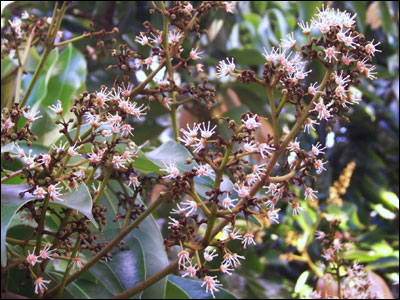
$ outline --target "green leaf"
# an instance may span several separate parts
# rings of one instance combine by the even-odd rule
[[[168,259],[164,250],[163,239],[158,227],[153,217],[149,216],[144,220],[142,221],[139,227],[134,229],[130,234],[130,235],[138,240],[143,250],[146,271],[145,273],[147,278],[156,273],[168,265]],[[107,215],[108,223],[105,228],[105,232],[110,229],[120,229],[120,225],[116,222],[111,222],[117,212],[117,208],[118,200],[115,195],[107,189],[100,198],[100,204],[104,205],[108,208]],[[166,285],[166,277],[145,290],[143,294],[142,298],[163,298]],[[121,189],[120,185],[114,180],[110,180],[108,183],[114,191],[120,191]],[[137,196],[136,203],[140,205],[144,203]],[[132,196],[133,192],[130,188],[125,186]]]
[[[380,204],[370,204],[370,207],[378,213],[382,218],[392,220],[396,218],[396,214],[392,213],[390,210],[386,209],[383,205],[379,203]]]
[[[40,106],[42,99],[44,99],[48,90],[48,84],[50,79],[52,75],[52,70],[56,63],[58,56],[58,49],[53,49],[50,53],[37,80],[30,94],[26,105],[31,107],[36,110],[38,106]],[[30,73],[24,77],[23,76],[22,83],[22,88],[26,91],[33,76],[34,75]],[[40,123],[42,119],[38,119],[35,123]]]
[[[322,7],[323,1],[299,1],[298,3],[300,15],[299,19],[304,21],[309,23],[314,14],[318,12],[317,9]]]
[[[1,264],[4,268],[7,260],[6,255],[6,246],[5,242],[7,229],[12,219],[20,207],[36,198],[29,194],[26,194],[22,199],[18,194],[25,189],[20,188],[21,185],[14,185],[2,184],[1,189]]]
[[[87,65],[84,56],[75,48],[70,43],[59,56],[55,65],[51,72],[51,78],[49,82],[46,96],[42,101],[42,106],[46,107],[50,105],[56,104],[57,100],[61,100],[63,105],[64,113],[68,110],[72,103],[72,99],[79,95],[85,88],[85,81],[87,70]]]
[[[252,65],[260,65],[265,63],[265,59],[258,50],[252,49],[233,49],[227,52],[227,57],[234,57],[236,62],[241,65],[247,66]]]
[[[166,288],[165,299],[191,299],[189,295],[182,289],[177,285],[169,280],[167,280],[167,284]]]
[[[18,194],[31,188],[26,182],[22,184],[2,184],[1,193],[1,261],[2,265],[6,265],[5,239],[8,226],[11,220],[20,207],[28,202],[38,198],[29,193],[25,193],[23,199]],[[81,184],[77,191],[73,191],[66,194],[63,198],[67,201],[65,202],[57,200],[49,202],[51,206],[55,204],[65,206],[77,210],[82,213],[97,227],[97,224],[92,215],[92,199],[86,185]]]
[[[309,276],[310,271],[304,271],[299,277],[296,283],[295,289],[295,293],[300,293],[300,292],[303,288]]]
[[[201,287],[203,282],[198,280],[193,280],[172,275],[168,275],[168,281],[169,281],[177,286],[187,294],[188,294],[191,299],[212,299],[211,293],[206,293],[205,286]],[[215,299],[237,299],[237,297],[222,288],[218,288],[220,292],[215,292]]]

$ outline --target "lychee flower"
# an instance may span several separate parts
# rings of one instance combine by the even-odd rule
[[[369,54],[373,56],[374,56],[375,51],[376,52],[383,52],[380,50],[376,49],[376,45],[377,46],[382,43],[379,42],[375,44],[373,44],[374,40],[372,40],[372,41],[368,43],[365,47],[365,51]]]
[[[205,52],[203,51],[198,51],[198,47],[197,46],[194,50],[194,48],[190,51],[190,55],[189,55],[192,60],[197,60],[202,58],[199,55]]]
[[[178,253],[178,265],[179,269],[183,268],[185,267],[185,263],[191,263],[189,252],[183,250]]]
[[[49,250],[52,246],[52,244],[48,244],[50,243],[46,244],[44,248],[39,252],[41,258],[46,259],[54,260],[53,259],[54,254],[53,252],[57,249]]]
[[[41,277],[38,277],[34,282],[34,290],[35,294],[38,294],[39,292],[43,294],[44,291],[48,289],[46,286],[46,284],[48,284],[52,281],[50,280],[45,280]]]
[[[71,260],[70,264],[72,264],[72,268],[78,268],[79,272],[83,267],[83,262],[81,258],[79,256],[79,252],[75,257],[71,258]]]
[[[59,192],[62,188],[57,186],[61,183],[59,181],[57,184],[53,185],[49,185],[47,189],[49,195],[52,200],[54,201],[57,200],[66,202],[64,200],[59,197],[63,195]]]
[[[247,188],[243,183],[241,184],[235,183],[234,191],[236,191],[241,198],[246,197],[250,195],[250,191],[248,186]]]
[[[312,118],[307,118],[304,122],[304,132],[308,132],[306,133],[310,134],[310,128],[314,130],[315,130],[315,126],[314,128],[313,124],[319,125],[321,124],[316,121],[311,119]]]
[[[13,128],[15,124],[14,121],[13,123],[10,117],[8,119],[3,122],[2,123],[2,131],[3,129],[3,128],[7,130]]]
[[[214,171],[211,167],[210,165],[206,164],[200,164],[199,166],[194,168],[195,171],[196,169],[196,175],[200,177],[204,176],[208,176],[211,177],[215,176],[215,172]]]
[[[140,186],[140,181],[139,181],[137,176],[131,175],[129,178],[128,186],[132,185],[132,187],[134,190],[138,187]]]
[[[40,257],[35,255],[35,251],[36,247],[35,247],[32,252],[31,254],[29,250],[28,249],[28,254],[26,260],[29,264],[33,266],[37,263],[38,263],[42,262],[38,259]]]
[[[227,264],[234,267],[240,266],[241,264],[239,260],[240,259],[245,259],[245,257],[243,256],[241,256],[236,253],[230,254],[232,253],[226,253],[224,256],[223,264]]]
[[[79,155],[80,154],[76,151],[78,148],[78,147],[76,144],[68,148],[68,152],[67,150],[68,155],[72,157],[73,156]]]
[[[186,216],[188,216],[194,212],[195,213],[196,213],[198,205],[195,201],[191,200],[185,200],[187,201],[182,202],[182,206],[184,206],[184,208],[183,208],[185,211],[188,210],[186,213]]]
[[[169,31],[168,34],[168,42],[173,44],[178,43],[181,38],[183,37],[183,33],[178,29],[174,29],[173,31]]]
[[[265,143],[260,143],[258,146],[258,152],[262,157],[263,158],[267,157],[272,155],[271,151],[275,151],[275,148]]]
[[[36,186],[35,190],[32,193],[34,196],[40,199],[43,199],[46,193],[47,195],[47,192],[41,187],[37,186]]]
[[[336,54],[340,53],[340,51],[336,51],[336,50],[335,46],[334,46],[324,49],[325,53],[325,59],[330,63],[332,62],[332,58],[333,58],[337,61],[338,61],[338,57],[337,59]]]
[[[117,168],[127,169],[126,168],[124,165],[126,162],[126,160],[122,158],[122,157],[118,155],[114,155],[112,158],[112,164]]]
[[[322,143],[321,145],[318,141],[316,145],[312,145],[312,149],[311,151],[313,155],[317,156],[321,154],[325,154],[326,153],[322,150],[326,149],[326,147],[322,147]]]
[[[306,200],[311,200],[313,201],[318,199],[319,198],[315,195],[319,192],[317,191],[316,191],[309,187],[308,186],[305,190],[305,191],[304,195]]]
[[[168,165],[164,162],[163,163],[165,167],[164,169],[160,169],[160,171],[164,171],[168,173],[168,175],[162,177],[164,178],[168,178],[173,179],[179,176],[179,170],[176,166],[176,163],[170,161]]]
[[[291,152],[295,152],[300,150],[301,149],[300,147],[300,143],[301,142],[297,141],[297,136],[294,141],[290,142],[289,146],[286,148]]]
[[[29,111],[27,112],[23,111],[23,114],[26,119],[28,123],[32,123],[36,120],[42,117],[43,116],[36,116],[41,112],[37,111],[35,112]]]
[[[280,209],[272,209],[268,210],[265,214],[265,217],[272,223],[273,223],[279,224],[279,211],[282,209],[278,208]]]
[[[224,263],[223,262],[220,266],[220,270],[221,272],[229,275],[230,276],[233,274],[231,273],[235,270],[232,268],[231,268],[230,264]]]
[[[149,43],[149,40],[147,36],[142,32],[140,32],[140,35],[136,36],[135,41],[142,45],[143,46]]]
[[[57,114],[60,114],[60,116],[63,112],[62,102],[59,100],[57,100],[57,104],[55,105],[48,106],[50,109],[51,110]]]
[[[312,22],[309,26],[308,22],[305,23],[304,21],[298,23],[299,27],[303,30],[302,31],[305,35],[309,35],[311,33],[312,29]]]
[[[240,229],[233,228],[230,232],[229,234],[229,238],[232,240],[242,240],[241,233]]]
[[[205,275],[203,284],[201,286],[202,288],[205,284],[206,286],[206,292],[207,294],[209,290],[211,293],[213,298],[215,299],[215,297],[214,292],[218,292],[219,291],[217,288],[217,287],[222,286],[216,278],[218,277],[216,276],[206,276]]]
[[[244,142],[243,149],[247,152],[255,152],[259,149],[258,148],[257,144],[253,141],[245,143]]]
[[[324,164],[328,163],[326,162],[324,162],[320,159],[319,159],[314,162],[314,166],[318,174],[323,173],[321,172],[326,171],[326,168],[324,168]]]
[[[315,234],[316,237],[315,238],[316,240],[320,240],[324,239],[326,234],[324,233],[326,232],[320,231],[316,231]]]
[[[257,114],[256,114],[251,117],[248,113],[246,116],[246,120],[243,119],[241,120],[244,125],[245,125],[247,129],[251,130],[255,129],[261,125],[262,124],[256,121],[258,117]]]
[[[236,67],[236,66],[232,57],[230,62],[229,58],[225,58],[228,63],[225,62],[225,60],[220,61],[218,66],[215,68],[217,69],[216,76],[219,78],[227,76],[232,73],[233,73]]]
[[[291,207],[293,212],[293,216],[297,216],[300,212],[302,209],[303,211],[303,209],[298,202],[292,202]]]
[[[315,86],[317,85],[317,82],[314,83],[309,85],[311,86],[308,87],[308,94],[315,96],[318,92],[319,94],[318,88],[319,90],[319,86]]]
[[[222,206],[226,209],[230,211],[231,211],[231,208],[235,207],[234,201],[235,202],[239,199],[232,199],[227,195],[222,201]]]
[[[208,125],[206,127],[206,123],[204,122],[198,127],[201,133],[201,137],[205,139],[207,139],[211,137],[215,132],[216,125],[212,128],[210,130],[210,121],[208,121]]]
[[[183,277],[184,277],[188,276],[194,278],[198,270],[197,264],[193,266],[191,264],[188,266],[184,266],[184,267],[186,271],[182,276]]]
[[[218,256],[218,254],[216,254],[216,250],[214,249],[212,249],[212,252],[210,247],[207,247],[204,252],[203,255],[204,258],[206,262],[211,262],[214,258]]]
[[[296,45],[296,40],[294,38],[294,33],[292,32],[286,36],[288,38],[286,39],[281,39],[280,47],[281,46],[283,48],[288,48],[286,49],[294,48]]]
[[[181,226],[178,220],[174,219],[175,218],[167,217],[172,221],[168,222],[169,223],[167,224],[171,226],[168,226],[168,229],[178,228],[182,227]]]
[[[242,240],[243,248],[246,249],[247,245],[253,244],[256,245],[256,244],[254,240],[254,235],[251,233],[246,233],[243,237],[243,242]]]

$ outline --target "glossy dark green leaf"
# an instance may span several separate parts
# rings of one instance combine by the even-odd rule
[[[19,193],[31,189],[27,183],[17,185],[3,184],[2,183],[1,194],[1,261],[2,265],[5,265],[6,261],[5,244],[6,232],[11,220],[20,207],[26,203],[37,198],[29,193],[25,193],[23,198],[19,197]],[[83,213],[96,227],[97,225],[92,215],[92,200],[89,192],[87,188],[84,184],[81,184],[77,191],[68,192],[63,198],[65,202],[57,200],[55,201],[51,201],[50,205],[56,204],[68,207]]]
[[[265,58],[261,55],[260,51],[253,49],[233,49],[229,51],[228,50],[227,56],[229,57],[233,57],[238,64],[246,66],[253,65],[259,65],[265,63]]]
[[[85,81],[87,70],[86,62],[84,56],[75,48],[70,43],[60,54],[51,73],[51,78],[49,82],[46,97],[42,100],[42,104],[45,108],[50,105],[56,104],[57,100],[61,100],[63,105],[64,113],[67,111],[72,104],[73,98],[83,91],[85,87]]]
[[[49,81],[52,76],[52,71],[55,66],[57,59],[59,55],[58,53],[58,49],[53,49],[50,53],[38,78],[33,88],[29,97],[26,105],[37,109],[41,102],[46,96],[48,89],[48,85]],[[29,73],[22,79],[22,86],[23,90],[26,90],[33,76],[33,73]],[[40,119],[36,121],[36,122],[40,122]]]
[[[213,298],[210,292],[207,295],[205,286],[201,287],[202,281],[197,280],[193,280],[172,275],[168,275],[168,280],[176,285],[181,289],[187,293],[192,299],[211,299]],[[237,299],[237,297],[222,288],[218,288],[220,292],[215,292],[215,299]]]
[[[6,254],[6,246],[5,242],[7,230],[9,224],[17,211],[21,207],[26,203],[36,198],[32,195],[26,193],[22,199],[19,195],[19,193],[25,190],[22,186],[26,187],[27,185],[24,184],[20,185],[16,185],[2,184],[1,189],[1,265],[5,266],[7,261]]]
[[[189,295],[182,289],[177,285],[169,280],[167,280],[167,284],[166,288],[165,299],[191,299]]]

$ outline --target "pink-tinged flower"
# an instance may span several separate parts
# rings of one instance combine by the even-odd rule
[[[258,151],[262,157],[263,158],[267,157],[272,155],[271,151],[275,151],[275,148],[265,143],[260,143],[258,146]]]
[[[184,277],[188,276],[194,278],[198,270],[197,264],[193,266],[191,264],[188,266],[184,266],[185,271],[187,271],[181,276]]]
[[[198,125],[195,123],[194,122],[192,130],[189,126],[189,124],[187,124],[187,129],[189,130],[185,130],[184,128],[182,128],[180,130],[185,136],[194,138],[195,137],[196,137],[198,133],[199,125]]]
[[[337,238],[335,238],[333,242],[333,249],[337,252],[342,249],[342,245],[340,240]]]
[[[233,228],[229,233],[229,238],[232,240],[242,240],[241,233],[240,229]]]
[[[87,122],[94,128],[96,128],[100,126],[100,115],[89,113],[91,112],[86,112],[84,116],[85,116]]]
[[[297,141],[297,136],[296,139],[294,141],[290,142],[289,146],[286,148],[291,152],[296,152],[300,150],[301,149],[300,147],[300,143],[301,142]]]
[[[230,211],[231,211],[231,208],[235,207],[234,201],[235,202],[239,199],[232,199],[227,195],[222,201],[222,206],[226,209]]]
[[[156,36],[153,32],[152,34],[151,32],[152,38],[150,38],[150,41],[157,44],[161,45],[163,42],[162,31],[157,35]]]
[[[69,147],[67,152],[69,156],[70,154],[71,158],[73,156],[79,155],[80,154],[76,151],[78,148],[79,147],[75,144],[74,146]]]
[[[256,114],[251,117],[248,113],[246,116],[246,120],[243,119],[241,120],[244,125],[245,125],[247,129],[252,130],[253,130],[260,126],[262,124],[258,122],[257,123],[257,118],[258,118],[257,114]]]
[[[273,196],[277,192],[278,188],[276,184],[275,183],[271,183],[267,186],[262,187],[265,188],[267,188],[268,189],[267,194],[269,193]]]
[[[83,170],[79,170],[75,172],[74,171],[74,175],[79,179],[83,180],[85,177],[85,171]]]
[[[129,178],[128,186],[132,185],[132,187],[134,190],[138,187],[140,186],[140,182],[137,176],[131,175]]]
[[[348,55],[343,55],[341,59],[341,60],[344,64],[348,66],[349,65],[350,65],[352,61],[354,61],[353,57],[352,59],[352,54]]]
[[[34,290],[35,294],[38,294],[39,292],[43,294],[44,291],[48,289],[46,286],[46,284],[48,284],[52,281],[50,280],[45,280],[41,277],[38,277],[34,282]]]
[[[65,142],[64,146],[62,143],[62,141],[60,141],[58,148],[55,144],[50,147],[55,151],[57,152],[55,153],[61,153],[65,151],[65,148],[68,143],[69,142]]]
[[[321,231],[316,231],[315,234],[316,237],[314,238],[317,240],[322,240],[324,239],[326,235],[325,232]]]
[[[27,112],[23,111],[23,114],[26,119],[28,123],[32,123],[36,120],[42,117],[43,116],[38,116],[36,115],[40,113],[39,111],[33,112],[29,111]]]
[[[206,164],[200,164],[199,166],[194,168],[195,171],[196,169],[196,175],[200,177],[205,176],[213,177],[215,175],[214,171],[211,167],[210,165]]]
[[[328,163],[326,162],[324,162],[320,159],[319,159],[314,162],[314,166],[318,174],[323,173],[321,172],[326,171],[326,168],[324,168],[324,164]]]
[[[292,201],[291,206],[293,212],[293,216],[297,216],[303,209],[298,202],[293,202]]]
[[[50,250],[50,249],[52,246],[52,244],[47,243],[43,249],[39,252],[41,258],[46,259],[54,260],[53,259],[54,253],[52,253],[58,249],[54,249]]]
[[[183,209],[188,210],[186,213],[186,216],[188,216],[194,212],[195,213],[196,213],[198,205],[195,201],[191,200],[187,200],[183,202],[182,203]]]
[[[46,167],[50,164],[51,160],[51,156],[48,154],[43,154],[39,160],[38,158],[38,162],[40,162],[40,163],[45,165]]]
[[[36,197],[42,199],[44,198],[45,194],[47,194],[47,193],[42,187],[36,186],[36,187],[32,194]]]
[[[330,248],[329,248],[325,250],[324,250],[323,254],[321,256],[328,261],[332,260],[334,256],[334,249]]]
[[[179,229],[181,226],[178,220],[174,219],[175,218],[167,217],[172,221],[168,222],[168,225],[171,225],[167,227],[169,228],[167,229]]]
[[[15,124],[16,123],[13,123],[10,117],[8,119],[3,122],[2,123],[2,131],[4,127],[4,130],[5,128],[7,132],[8,130],[13,128]]]
[[[257,144],[253,141],[245,143],[244,142],[243,149],[247,152],[255,152],[259,149],[258,148]]]
[[[346,85],[349,81],[350,83],[350,75],[348,75],[344,77],[343,73],[343,69],[340,74],[339,76],[338,72],[336,72],[334,73],[335,77],[335,83],[339,85]]]
[[[246,249],[247,245],[253,244],[256,245],[256,244],[254,240],[254,235],[251,233],[246,233],[243,237],[243,242],[242,240],[243,248]]]
[[[42,262],[38,259],[40,257],[35,255],[35,251],[36,247],[35,247],[32,252],[31,254],[29,250],[28,249],[28,254],[26,260],[27,262],[33,266],[37,263],[38,263]]]
[[[59,197],[63,195],[59,192],[62,188],[57,186],[61,183],[59,182],[55,185],[49,185],[47,189],[49,195],[52,200],[54,201],[57,200],[66,202],[62,199]]]
[[[104,108],[105,105],[106,107],[106,102],[110,100],[110,92],[107,92],[107,87],[103,87],[100,92],[96,92],[96,97],[97,105]]]
[[[95,183],[92,183],[92,187],[95,195],[97,195],[99,193],[101,185],[101,183],[98,183],[98,185],[96,188]]]
[[[235,183],[233,190],[236,191],[241,198],[246,197],[250,195],[250,191],[248,186],[247,188],[242,182],[241,184]]]
[[[321,124],[316,121],[311,119],[312,118],[307,118],[304,123],[304,132],[308,132],[306,133],[310,134],[310,128],[313,128],[311,129],[315,130],[315,126],[314,128],[313,124],[319,125]]]
[[[77,267],[79,271],[83,268],[83,262],[81,258],[79,257],[79,253],[73,258],[71,258],[71,260],[70,265],[71,263],[73,268]]]
[[[171,214],[184,215],[186,215],[186,210],[189,208],[185,207],[187,208],[183,208],[179,205],[181,204],[177,204],[177,209],[173,209],[171,210]]]
[[[311,151],[313,155],[318,156],[320,154],[325,154],[324,149],[325,151],[326,147],[322,147],[322,143],[321,145],[318,141],[316,145],[312,145],[312,149]]]
[[[268,62],[275,63],[273,62],[277,61],[277,52],[278,50],[273,47],[272,47],[270,52],[269,53],[265,47],[264,48],[264,54],[262,54]]]
[[[207,247],[204,252],[203,255],[204,258],[206,262],[210,262],[216,257],[218,257],[218,254],[217,254],[215,249],[211,249],[210,247]]]
[[[191,264],[191,262],[189,252],[183,250],[178,253],[178,263],[179,269],[183,268],[185,267],[185,263],[187,263]]]
[[[338,85],[335,90],[335,95],[339,97],[341,99],[343,99],[347,97],[346,95],[347,91],[344,87],[345,86],[339,85]]]
[[[303,20],[302,22],[298,23],[299,27],[301,28],[303,33],[307,35],[309,35],[311,33],[312,29],[312,23],[309,25],[307,21],[305,24]]]
[[[204,122],[198,127],[200,131],[201,135],[202,138],[207,139],[211,137],[215,132],[216,125],[212,128],[210,128],[210,122],[209,120],[207,125],[207,127],[205,122]]]
[[[126,160],[122,158],[122,157],[118,155],[114,155],[112,159],[112,164],[117,168],[127,169],[126,168],[124,165],[126,162]]]
[[[172,44],[174,44],[178,43],[183,36],[183,33],[178,29],[174,29],[173,31],[169,31],[168,34],[168,42]]]
[[[317,93],[321,93],[318,91],[319,87],[318,85],[317,87],[317,82],[314,83],[309,85],[311,86],[308,87],[308,94],[315,96]]]
[[[215,299],[215,297],[214,292],[218,292],[219,291],[217,287],[222,286],[216,278],[218,277],[216,276],[206,276],[205,275],[203,284],[201,286],[202,288],[205,284],[206,286],[206,292],[207,294],[209,290],[211,293],[213,298]]]
[[[232,253],[226,253],[224,256],[223,264],[227,264],[233,267],[236,267],[241,265],[239,259],[245,259],[245,257],[243,256],[241,256],[236,253],[230,254]]]
[[[373,56],[374,56],[375,51],[376,52],[383,52],[380,50],[376,49],[376,45],[377,46],[382,43],[379,42],[375,44],[373,44],[374,40],[372,40],[372,41],[368,43],[365,47],[365,51],[369,54]]]
[[[203,51],[198,51],[198,47],[194,48],[196,49],[193,48],[190,52],[190,57],[193,61],[194,60],[202,59],[199,55],[205,52]]]
[[[331,113],[331,109],[330,108],[328,108],[334,104],[333,100],[330,104],[325,105],[323,101],[321,101],[315,104],[315,108],[312,110],[310,110],[310,112],[317,111],[318,113],[318,114],[317,118],[320,120],[325,119],[323,120],[327,120],[332,117]]]
[[[232,1],[225,1],[223,2],[225,11],[229,13],[234,14],[235,7],[236,3]]]
[[[183,8],[185,11],[186,12],[189,14],[192,12],[193,8],[192,4],[189,2],[187,2],[187,4],[183,6]]]
[[[221,272],[229,275],[230,276],[233,274],[231,273],[235,270],[232,268],[231,268],[230,264],[224,263],[223,262],[220,266],[220,270]]]
[[[96,153],[94,152],[94,148],[92,148],[92,153],[88,153],[87,155],[89,159],[90,162],[95,164],[101,161],[102,159],[102,153]]]
[[[363,73],[365,77],[371,80],[373,80],[377,79],[377,72],[372,72],[375,71],[376,67],[374,66],[372,66],[368,68],[367,67],[365,68]]]
[[[8,21],[11,28],[18,32],[22,31],[21,30],[21,28],[20,28],[22,24],[22,22],[20,18],[15,18],[14,20],[10,20]]]
[[[340,53],[340,51],[336,51],[336,50],[335,46],[334,46],[324,49],[325,53],[325,59],[327,59],[330,64],[332,62],[332,58],[334,58],[337,62],[338,60],[336,56],[336,54]]]
[[[288,38],[286,39],[281,39],[280,47],[281,46],[283,48],[288,48],[286,49],[294,48],[296,45],[296,40],[294,38],[294,33],[292,32],[286,36]]]
[[[168,173],[168,175],[162,177],[164,178],[168,178],[173,179],[179,176],[179,170],[176,166],[176,163],[174,162],[169,162],[168,166],[164,161],[163,163],[166,169],[160,169],[160,171],[164,171]]]
[[[265,204],[268,208],[268,209],[272,210],[274,209],[276,205],[279,200],[279,198],[277,197],[275,197],[271,199],[266,201]]]
[[[228,63],[225,62],[225,60],[220,61],[218,66],[216,67],[217,73],[216,71],[216,76],[219,78],[227,76],[232,73],[233,73],[236,67],[235,63],[234,62],[234,58],[231,58],[231,62],[228,57],[226,60]]]
[[[199,63],[195,65],[195,68],[196,72],[204,72],[203,68],[204,64],[201,64]]]
[[[313,201],[318,199],[318,196],[317,198],[316,193],[318,193],[318,191],[316,191],[309,187],[308,186],[305,190],[305,191],[304,195],[306,200],[311,200]]]
[[[32,152],[32,149],[29,149],[29,154],[24,156],[23,159],[24,163],[29,167],[27,168],[32,168],[34,167],[36,155],[31,156]]]
[[[151,66],[155,60],[155,58],[156,57],[150,56],[143,61],[143,62],[146,66],[147,71]]]
[[[128,137],[126,136],[132,135],[133,137],[133,132],[132,134],[133,129],[130,124],[125,124],[121,126],[121,129],[123,136]]]
[[[145,32],[140,32],[140,35],[136,36],[135,41],[137,42],[143,46],[149,43],[149,39],[148,38],[144,33]]]
[[[139,120],[141,116],[146,115],[146,106],[145,108],[143,103],[141,106],[136,107],[138,104],[136,102],[132,102],[128,107],[125,112],[136,117],[137,117]]]
[[[62,102],[59,100],[57,100],[57,104],[55,105],[48,106],[50,109],[51,110],[57,114],[60,114],[60,116],[63,112]]]
[[[127,98],[130,97],[133,87],[133,84],[129,82],[127,85],[127,87],[125,87],[125,83],[122,83],[122,87],[118,88],[120,89],[120,93],[121,93],[123,97]]]

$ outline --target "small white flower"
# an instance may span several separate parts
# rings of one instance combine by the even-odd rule
[[[35,247],[32,252],[31,254],[29,250],[28,249],[28,254],[26,260],[27,262],[33,266],[37,263],[38,263],[42,262],[38,259],[39,257],[34,254],[35,252],[36,247]]]
[[[204,252],[203,255],[204,258],[206,262],[211,262],[214,258],[218,256],[218,254],[216,254],[216,250],[214,249],[213,248],[211,253],[210,254],[211,248],[209,247],[207,247]]]
[[[196,60],[201,59],[201,55],[200,57],[199,55],[205,52],[203,51],[198,51],[198,47],[197,46],[194,50],[194,48],[190,51],[190,55],[189,55],[192,60]]]
[[[337,59],[336,54],[340,53],[340,51],[336,51],[336,50],[335,46],[334,46],[324,49],[325,53],[325,59],[327,59],[330,64],[332,62],[332,58],[336,60],[337,61],[338,61],[338,57]]]
[[[229,233],[229,238],[232,240],[242,240],[241,232],[240,229],[233,228]]]
[[[40,113],[39,111],[33,112],[29,111],[27,112],[23,111],[23,114],[26,119],[28,123],[32,123],[36,120],[42,117],[43,116],[38,116],[36,115]]]
[[[46,286],[46,284],[48,284],[52,281],[50,280],[45,280],[41,277],[38,277],[34,282],[34,286],[35,286],[34,290],[35,294],[38,294],[39,292],[43,294],[44,291],[48,289]]]
[[[241,184],[235,183],[234,188],[234,189],[238,194],[240,198],[246,197],[250,195],[250,191],[248,186],[247,188],[243,183]]]
[[[222,201],[222,206],[226,209],[230,211],[231,211],[231,208],[235,207],[234,201],[235,202],[239,199],[232,199],[227,195]]]
[[[252,130],[253,130],[260,126],[262,124],[256,121],[258,117],[257,114],[256,114],[251,117],[248,113],[246,116],[246,120],[243,119],[241,120],[244,125],[245,125],[247,129]]]
[[[307,118],[304,123],[304,132],[308,132],[306,133],[310,134],[310,128],[313,128],[311,129],[315,130],[315,126],[314,128],[313,124],[319,125],[321,124],[316,121],[311,119],[312,118]]]
[[[62,102],[59,100],[57,100],[57,104],[56,105],[48,106],[51,110],[57,114],[62,114],[63,112]]]
[[[323,173],[321,172],[326,171],[326,168],[324,168],[324,164],[328,163],[327,162],[323,162],[323,160],[319,159],[314,162],[314,166],[317,171],[318,174]]]
[[[304,210],[303,209],[298,202],[292,202],[291,207],[293,212],[293,216],[297,216],[300,212],[300,210]]]
[[[214,171],[211,167],[210,165],[206,164],[200,164],[199,166],[194,168],[195,171],[196,169],[196,175],[200,177],[204,176],[208,176],[211,177],[215,176],[215,172]]]
[[[149,43],[149,39],[148,38],[144,33],[145,32],[140,32],[140,35],[136,36],[135,41],[137,42],[143,46]]]
[[[265,213],[265,217],[272,223],[276,223],[279,224],[279,211],[282,209],[272,209],[270,210],[269,210]]]
[[[168,173],[168,175],[162,177],[164,178],[168,178],[173,179],[179,176],[179,170],[176,166],[176,163],[170,161],[168,165],[164,162],[163,163],[165,167],[164,169],[160,169],[160,171],[164,171]]]
[[[184,277],[188,276],[194,278],[198,270],[197,264],[193,266],[191,264],[188,266],[184,266],[184,269],[187,271],[181,276]]]
[[[184,208],[183,208],[185,211],[188,210],[186,213],[186,216],[188,216],[193,213],[196,213],[198,205],[195,201],[189,200],[185,200],[187,201],[182,202],[182,206],[184,206]]]
[[[294,38],[294,33],[292,32],[286,36],[288,38],[286,39],[281,39],[281,44],[279,45],[283,48],[288,48],[286,49],[294,48],[296,45],[296,40]]]
[[[318,141],[316,145],[312,145],[312,149],[311,151],[313,155],[317,156],[321,154],[325,154],[326,153],[322,150],[326,149],[326,147],[322,147],[322,143],[321,145]]]
[[[236,67],[236,66],[232,57],[230,62],[229,58],[225,58],[228,63],[225,62],[225,60],[220,61],[219,64],[216,68],[217,72],[216,71],[216,76],[219,78],[227,76],[232,73],[233,73]]]
[[[251,233],[246,233],[243,237],[243,242],[242,240],[243,248],[246,249],[247,245],[253,244],[256,245],[256,244],[254,240],[254,235]]]
[[[318,199],[319,198],[315,195],[319,192],[317,191],[316,191],[309,187],[308,186],[305,190],[305,191],[304,195],[306,200],[311,200],[313,201]]]
[[[178,253],[178,263],[179,269],[183,268],[185,267],[185,263],[191,263],[189,252],[183,250]]]
[[[217,287],[222,286],[216,278],[218,277],[216,276],[206,276],[205,275],[203,284],[201,286],[202,288],[205,284],[206,286],[206,292],[207,294],[209,290],[211,293],[213,298],[215,299],[215,297],[214,292],[218,292],[219,291],[217,288]]]
[[[222,263],[220,266],[220,270],[221,272],[229,275],[230,276],[233,274],[231,273],[235,270],[232,268],[231,269],[231,265],[226,263]]]

